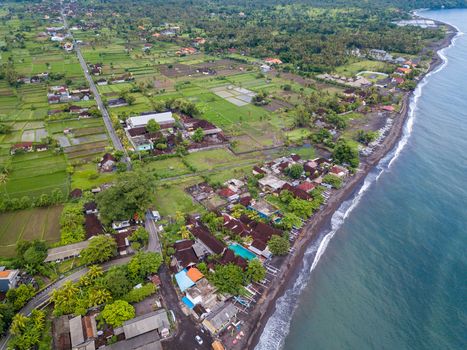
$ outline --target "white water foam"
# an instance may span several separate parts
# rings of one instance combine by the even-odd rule
[[[444,69],[448,62],[448,60],[444,52],[448,48],[454,46],[456,39],[463,34],[456,28],[457,34],[453,39],[448,47],[437,52],[443,62],[439,67],[426,75],[418,85],[411,99],[409,107],[409,117],[404,126],[403,135],[394,150],[388,153],[366,177],[362,186],[354,197],[344,202],[334,214],[331,219],[331,227],[329,231],[323,233],[306,251],[303,258],[304,265],[299,274],[292,287],[285,291],[284,295],[277,299],[275,311],[266,324],[255,350],[278,350],[282,348],[289,330],[293,314],[296,307],[298,298],[310,279],[311,273],[317,266],[329,243],[350,213],[357,206],[364,194],[370,187],[393,163],[399,156],[406,145],[413,129],[418,100],[422,94],[422,90],[431,75],[435,74]]]

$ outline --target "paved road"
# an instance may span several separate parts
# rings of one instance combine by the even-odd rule
[[[95,101],[101,113],[106,127],[109,135],[112,141],[114,148],[117,150],[123,151],[125,155],[123,161],[125,161],[129,167],[131,162],[125,149],[116,133],[111,120],[108,112],[104,104],[97,88],[90,74],[86,63],[84,59],[80,50],[79,44],[73,39],[74,48],[81,66],[83,70],[85,76],[89,84],[90,88],[93,93]],[[64,14],[62,11],[62,17],[64,26],[67,30],[69,35],[72,37],[71,31],[70,31]]]
[[[167,266],[163,265],[159,271],[159,275],[161,282],[160,290],[168,309],[173,311],[175,315],[178,324],[177,329],[177,333],[170,339],[162,342],[164,350],[180,350],[184,349],[197,350],[212,350],[211,346],[213,339],[207,331],[203,333],[197,323],[192,320],[182,312],[179,299],[174,287],[170,273]],[[195,339],[195,335],[199,335],[203,339],[203,344],[199,345]]]
[[[59,288],[68,281],[76,281],[88,271],[88,267],[84,267],[61,279],[52,284],[45,289],[40,292],[23,307],[19,312],[24,315],[28,315],[35,309],[43,305],[48,302],[51,296],[53,290]],[[120,258],[109,261],[101,265],[104,271],[108,270],[110,267],[127,263],[131,259],[131,255],[126,257]],[[6,349],[10,336],[9,331],[4,337],[0,339],[0,350]]]
[[[156,224],[149,212],[146,215],[145,225],[145,229],[148,231],[149,235],[149,240],[147,249],[150,251],[155,252],[162,253],[161,247],[158,234],[159,232]]]

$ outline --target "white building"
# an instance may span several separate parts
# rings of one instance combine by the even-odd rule
[[[128,118],[127,123],[131,128],[141,127],[145,127],[150,120],[155,120],[161,127],[166,126],[171,126],[176,122],[172,115],[172,112],[168,112],[160,113],[156,113],[144,115],[133,117]]]

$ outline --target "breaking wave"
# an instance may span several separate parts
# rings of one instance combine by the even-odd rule
[[[329,243],[352,211],[358,204],[365,193],[394,162],[399,156],[404,148],[407,144],[413,129],[418,100],[422,94],[423,87],[425,86],[430,76],[439,72],[448,64],[448,60],[445,54],[445,50],[455,45],[456,38],[464,34],[457,29],[457,34],[453,39],[448,47],[437,52],[443,61],[441,65],[434,70],[427,74],[417,86],[411,98],[409,106],[408,118],[404,126],[402,137],[395,148],[385,156],[371,172],[366,177],[362,186],[356,194],[350,199],[342,203],[338,210],[332,216],[330,229],[321,233],[316,241],[311,244],[304,253],[303,262],[303,266],[298,275],[292,287],[286,290],[284,294],[276,302],[276,308],[274,312],[268,320],[261,336],[255,350],[278,350],[282,348],[290,328],[290,325],[297,302],[302,290],[306,287],[312,272],[317,266]]]

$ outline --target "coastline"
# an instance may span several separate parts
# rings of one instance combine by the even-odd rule
[[[379,148],[369,156],[362,159],[360,167],[357,173],[347,181],[344,187],[334,193],[322,210],[313,217],[312,222],[305,226],[293,246],[296,250],[295,254],[287,256],[276,279],[282,282],[270,288],[264,293],[251,313],[247,331],[249,335],[243,348],[253,350],[258,343],[261,335],[268,320],[275,310],[275,305],[278,298],[283,295],[293,281],[292,277],[297,275],[301,267],[304,254],[309,245],[317,239],[324,228],[328,226],[333,215],[339,208],[343,202],[351,198],[362,185],[367,176],[390,151],[394,149],[401,137],[410,111],[410,103],[414,95],[414,90],[404,96],[401,110],[394,119],[394,123],[390,131]],[[420,76],[419,83],[423,80],[425,76],[439,67],[444,62],[438,52],[451,45],[453,39],[458,33],[458,29],[449,24],[438,22],[448,28],[449,32],[444,38],[429,48],[435,51],[428,71]]]

